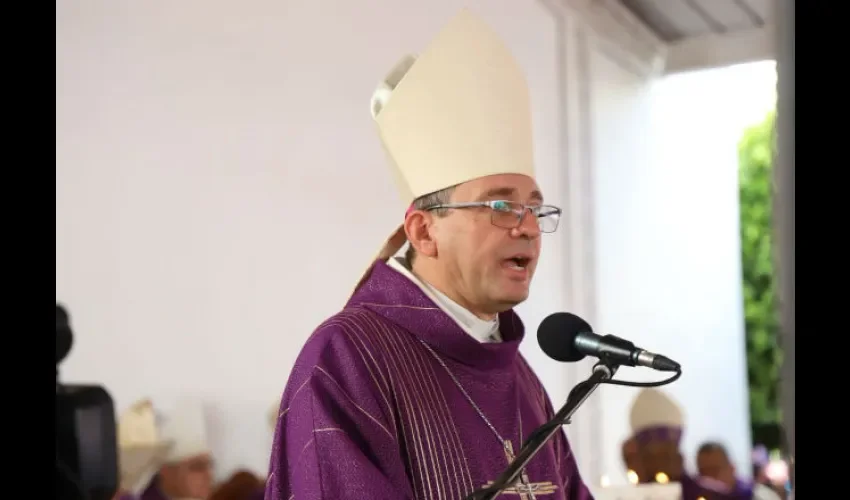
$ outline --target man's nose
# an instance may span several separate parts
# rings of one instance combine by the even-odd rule
[[[539,237],[541,233],[537,218],[533,212],[529,209],[526,209],[518,227],[513,230],[515,237],[525,238],[533,240]]]

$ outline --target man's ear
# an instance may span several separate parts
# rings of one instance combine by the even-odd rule
[[[415,210],[408,215],[405,219],[404,225],[405,233],[410,244],[416,251],[417,254],[429,257],[436,257],[437,253],[437,248],[436,243],[433,237],[433,215],[427,212],[419,210]]]

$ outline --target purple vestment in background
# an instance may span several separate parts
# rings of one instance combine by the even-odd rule
[[[467,334],[408,279],[378,260],[369,277],[343,310],[322,324],[308,340],[297,359],[284,392],[272,450],[265,500],[345,500],[460,499],[497,478],[509,464],[503,446],[456,386],[447,371],[423,345],[422,340],[435,351],[500,434],[517,450],[530,433],[553,416],[552,406],[540,382],[517,350],[525,332],[520,319],[511,311],[500,314],[501,343],[480,343]],[[562,430],[532,459],[527,470],[538,500],[593,499],[578,473],[575,459]],[[512,493],[507,498],[530,498]]]
[[[142,493],[139,498],[139,500],[169,500],[167,496],[162,492],[158,486],[158,477],[155,476],[151,481],[147,487]]]
[[[689,476],[684,476],[681,481],[682,487],[682,500],[697,500],[701,498],[705,500],[751,500],[753,497],[753,485],[739,480],[734,491],[722,491],[718,488],[714,487],[710,481],[705,481],[698,478],[693,478]]]

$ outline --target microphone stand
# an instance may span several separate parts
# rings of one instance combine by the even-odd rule
[[[565,404],[550,421],[537,428],[529,437],[518,453],[515,459],[491,486],[475,491],[468,495],[464,500],[491,500],[495,498],[505,489],[514,485],[529,462],[536,454],[556,433],[564,425],[570,423],[570,419],[579,407],[596,389],[600,384],[612,379],[619,365],[610,361],[602,360],[593,366],[591,375],[584,381],[575,386],[569,395]]]

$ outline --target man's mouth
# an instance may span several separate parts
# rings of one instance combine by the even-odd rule
[[[510,269],[517,270],[521,271],[527,268],[531,261],[531,257],[523,255],[516,255],[505,260],[506,266]]]

